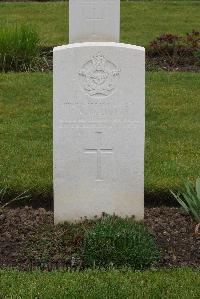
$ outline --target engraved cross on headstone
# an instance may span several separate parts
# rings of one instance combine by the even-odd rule
[[[103,181],[102,166],[102,154],[112,154],[113,152],[113,148],[106,148],[102,146],[101,145],[101,140],[102,132],[96,132],[99,142],[97,147],[89,148],[85,148],[85,154],[95,154],[97,158],[97,168],[96,177],[96,181]]]
[[[69,0],[69,43],[92,42],[119,42],[120,22],[120,0]]]
[[[105,19],[101,16],[103,15],[101,8],[100,10],[96,8],[97,3],[96,2],[92,2],[91,4],[90,2],[90,7],[89,11],[91,12],[91,15],[90,15],[86,18],[89,22],[90,20],[90,25],[92,29],[92,36],[96,36],[97,31],[96,30],[98,25],[100,25],[100,21],[101,22]]]

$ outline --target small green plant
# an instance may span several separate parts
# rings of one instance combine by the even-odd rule
[[[148,267],[159,258],[159,253],[156,247],[153,235],[149,233],[144,225],[129,218],[123,219],[116,216],[105,216],[96,222],[94,226],[86,232],[84,246],[84,258],[86,266],[90,266],[107,267],[111,265],[115,267],[121,267],[125,266],[134,268],[135,269],[144,269]]]
[[[27,71],[34,66],[39,55],[39,49],[38,45],[39,43],[39,39],[38,34],[35,29],[30,26],[24,25],[20,27],[1,26],[0,29],[0,70],[4,72],[13,71]]]
[[[198,222],[196,223],[200,223],[200,177],[198,178],[197,178],[195,186],[189,181],[186,182],[184,188],[179,190],[178,193],[176,193],[170,190],[171,193],[174,197],[179,203],[187,213],[191,214],[193,218]]]

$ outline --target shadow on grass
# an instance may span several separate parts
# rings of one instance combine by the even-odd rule
[[[31,206],[34,208],[39,208],[41,207],[51,211],[53,210],[53,191],[52,188],[49,192],[45,191],[33,190],[29,191],[30,197],[29,199],[24,199],[12,202],[12,203],[7,206],[9,207],[15,208],[20,207],[27,206]],[[145,190],[145,207],[155,207],[166,206],[170,207],[170,206],[174,207],[178,206],[178,204],[171,195],[169,191],[167,190],[163,190],[153,191]],[[20,191],[17,192],[13,190],[9,190],[9,191],[5,197],[3,203],[9,202],[10,201],[21,193]]]

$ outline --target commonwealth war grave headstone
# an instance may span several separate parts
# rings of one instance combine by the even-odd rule
[[[93,41],[110,42],[119,42],[120,28],[120,0],[71,0],[69,3],[69,43],[80,42],[89,42]]]
[[[122,217],[135,215],[136,219],[142,219],[144,211],[144,143],[145,109],[144,99],[145,95],[145,64],[145,55],[144,48],[130,45],[111,42],[85,42],[71,44],[54,48],[54,209],[55,223],[62,221],[72,221],[79,220],[83,217],[93,218],[95,215],[99,216],[104,212],[110,214],[114,213]],[[92,3],[96,14],[98,14],[99,4],[106,1],[71,1],[76,3],[77,10],[81,10],[77,3]],[[90,40],[91,32],[84,31],[84,39]],[[117,5],[116,12],[119,8],[119,1],[112,0],[112,6]],[[107,23],[106,28],[105,36],[109,36],[110,27]],[[95,31],[96,39],[99,31]],[[75,34],[72,40],[76,41]],[[103,39],[100,32],[99,38]]]

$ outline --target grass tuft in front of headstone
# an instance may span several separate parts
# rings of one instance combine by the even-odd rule
[[[125,267],[123,266],[131,267],[137,270],[145,269],[149,267],[158,260],[160,255],[155,243],[154,237],[143,224],[135,221],[131,218],[123,219],[117,216],[106,216],[98,220],[94,226],[86,232],[84,244],[84,255],[85,265],[90,267],[94,266],[101,267],[107,267],[111,266],[118,267]]]
[[[39,36],[36,30],[32,26],[28,25],[21,25],[20,27],[14,26],[13,27],[7,26],[1,26],[0,29],[0,71],[6,72],[11,71],[27,71],[35,67],[39,58]]]

